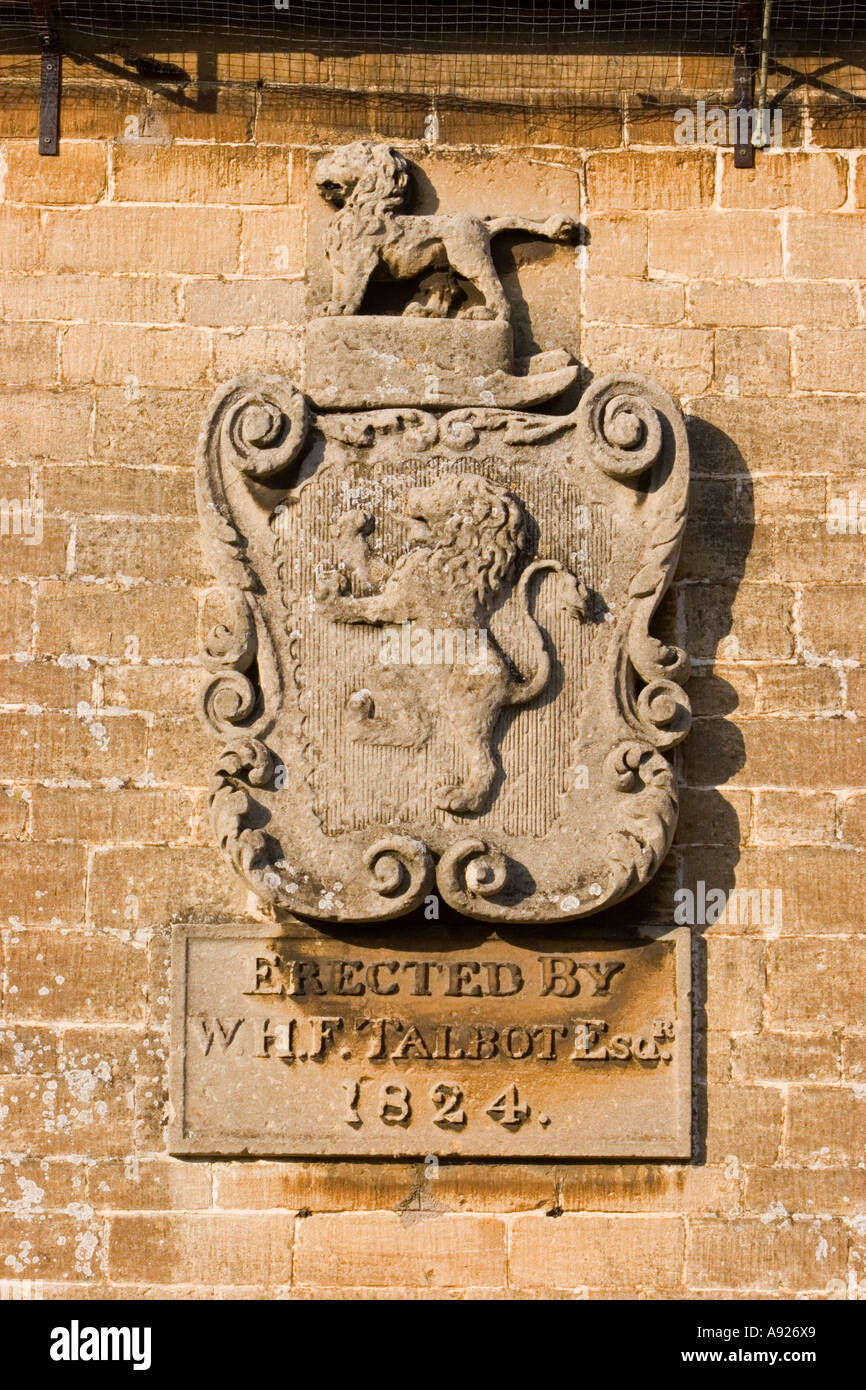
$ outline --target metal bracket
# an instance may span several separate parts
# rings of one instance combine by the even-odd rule
[[[60,47],[55,34],[47,34],[43,36],[42,47],[39,129],[39,154],[44,155],[57,155],[59,151],[59,125],[62,57]]]
[[[755,0],[740,0],[737,6],[736,25],[733,54],[734,64],[734,103],[737,113],[737,140],[734,146],[734,167],[739,168],[753,168],[755,161],[755,148],[752,142],[752,117],[741,114],[754,111],[755,91],[755,78],[757,70],[757,56],[754,39],[758,6]]]
[[[59,123],[62,59],[61,55],[60,26],[56,7],[52,0],[29,0],[29,6],[39,27],[42,54],[41,71],[39,130],[39,154],[44,155],[58,155]]]

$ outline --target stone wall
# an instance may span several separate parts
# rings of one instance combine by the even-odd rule
[[[59,158],[37,155],[38,87],[17,68],[0,93],[0,496],[42,500],[42,538],[3,534],[0,659],[2,976],[0,1003],[0,1277],[38,1281],[45,1296],[603,1296],[854,1295],[864,1288],[866,965],[862,937],[864,646],[864,444],[866,440],[866,159],[848,120],[789,113],[785,149],[758,154],[754,171],[735,170],[730,150],[675,146],[671,113],[514,116],[443,112],[438,146],[421,147],[424,109],[226,86],[203,114],[130,84],[88,82],[69,71]],[[576,212],[590,230],[583,250],[537,248],[516,257],[524,343],[572,348],[593,374],[618,365],[647,372],[680,397],[690,418],[695,481],[689,535],[664,623],[696,656],[691,695],[698,719],[684,751],[681,826],[666,866],[633,911],[670,922],[676,887],[761,890],[782,908],[696,928],[695,1160],[690,1164],[459,1164],[429,1177],[421,1164],[180,1160],[165,1157],[168,926],[174,919],[256,919],[257,911],[216,849],[203,803],[214,748],[195,717],[196,650],[213,608],[196,534],[192,464],[200,417],[215,385],[243,370],[299,371],[305,264],[321,258],[319,210],[307,217],[310,148],[368,132],[398,141],[424,168],[444,210]],[[845,525],[827,523],[844,498]]]

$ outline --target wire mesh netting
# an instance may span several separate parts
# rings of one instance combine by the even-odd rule
[[[5,73],[30,71],[45,29],[54,29],[63,52],[82,64],[99,56],[111,58],[143,77],[184,80],[290,85],[476,101],[617,104],[625,97],[694,99],[732,89],[735,46],[758,45],[764,0],[627,0],[623,4],[596,0],[443,0],[439,3],[383,0],[133,0],[118,4],[79,0],[0,2],[0,49],[6,56]],[[866,0],[773,0],[769,48],[770,95],[779,99],[793,92],[826,101],[866,102]]]

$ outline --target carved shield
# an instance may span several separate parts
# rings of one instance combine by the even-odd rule
[[[594,381],[570,415],[512,408],[515,390],[543,402],[545,373],[519,379],[496,367],[483,385],[470,369],[426,374],[420,399],[381,368],[383,335],[408,321],[354,318],[317,324],[337,353],[326,387],[302,392],[286,379],[245,377],[217,392],[202,435],[197,463],[198,503],[206,547],[229,611],[206,643],[203,718],[221,745],[209,791],[216,834],[236,870],[265,902],[315,919],[372,921],[406,914],[435,892],[461,913],[502,922],[558,922],[589,915],[633,893],[651,878],[669,847],[678,813],[670,751],[688,732],[687,656],[650,636],[650,622],[674,569],[686,514],[689,465],[683,421],[669,395],[637,374],[608,376]],[[367,409],[340,410],[339,323],[359,334],[369,325]],[[356,400],[356,359],[346,364],[345,400]],[[463,340],[495,325],[459,323]],[[402,391],[409,404],[376,408]]]

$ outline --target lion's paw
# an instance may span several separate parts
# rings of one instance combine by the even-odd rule
[[[580,224],[570,216],[563,215],[551,220],[551,227],[550,238],[555,241],[570,242],[577,239],[580,229]]]
[[[571,617],[578,620],[585,620],[590,610],[590,593],[584,584],[573,576],[569,576],[570,582],[566,593],[565,602],[565,609]]]
[[[447,312],[444,307],[427,304],[422,304],[411,300],[403,311],[403,316],[408,317],[439,318],[447,317]]]
[[[360,721],[368,721],[373,718],[375,711],[375,705],[372,693],[367,688],[354,692],[347,701],[347,710],[352,717]]]
[[[326,608],[335,604],[343,594],[344,588],[344,579],[337,570],[330,570],[322,573],[318,576],[315,586],[314,595],[316,603],[319,607]]]
[[[453,784],[437,789],[434,798],[434,803],[438,808],[456,815],[476,814],[483,809],[484,801],[484,794],[471,794],[463,784]]]

